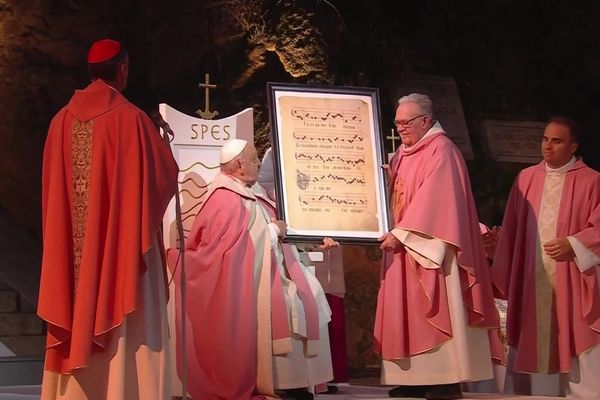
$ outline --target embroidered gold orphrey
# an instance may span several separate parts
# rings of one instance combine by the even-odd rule
[[[79,276],[79,271],[82,255],[87,217],[91,169],[93,133],[94,121],[92,120],[84,122],[75,120],[72,127],[71,136],[72,158],[72,180],[73,190],[72,207],[71,211],[72,215],[72,226],[74,262],[74,287],[76,290]]]
[[[392,212],[394,220],[393,222],[395,226],[399,221],[400,221],[403,207],[405,202],[404,193],[404,182],[402,178],[398,174],[395,179],[394,186],[392,189],[391,200]]]

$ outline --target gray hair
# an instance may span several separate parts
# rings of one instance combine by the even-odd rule
[[[413,93],[406,96],[401,97],[398,101],[398,105],[405,103],[414,103],[418,105],[421,113],[427,116],[431,119],[433,119],[433,105],[432,101],[429,96],[423,94],[417,93]]]

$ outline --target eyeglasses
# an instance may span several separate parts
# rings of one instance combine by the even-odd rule
[[[420,115],[418,115],[408,120],[396,120],[395,119],[394,124],[397,128],[401,127],[404,128],[407,128],[411,126],[414,120],[415,120],[418,118],[426,116],[423,114]]]

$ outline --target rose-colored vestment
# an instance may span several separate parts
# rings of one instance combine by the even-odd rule
[[[469,328],[481,328],[484,336],[479,345],[487,350],[487,364],[491,372],[486,328],[499,327],[498,315],[494,303],[488,265],[483,248],[478,219],[465,163],[459,151],[437,123],[428,134],[410,148],[400,147],[390,164],[390,182],[392,189],[392,208],[394,219],[394,233],[405,245],[393,252],[387,252],[384,257],[375,323],[375,350],[381,354],[384,361],[403,360],[432,351],[453,340],[458,329],[466,333],[463,340],[469,342]],[[471,379],[471,373],[454,375],[429,381],[425,369],[421,381],[407,384],[447,383]],[[419,252],[431,245],[440,249],[427,254]],[[476,355],[465,355],[469,365],[477,361]],[[456,318],[453,326],[453,314],[461,315],[460,322]],[[478,379],[490,378],[488,373]],[[387,383],[401,383],[392,379]]]
[[[516,350],[515,371],[534,373],[570,372],[571,359],[585,352],[600,343],[600,296],[596,268],[589,268],[582,272],[574,261],[554,263],[551,274],[543,274],[550,290],[547,297],[540,293],[540,261],[543,250],[539,238],[540,211],[547,174],[544,162],[522,170],[515,182],[508,201],[492,269],[492,276],[499,296],[508,300],[507,331],[508,344]],[[600,174],[578,160],[571,169],[566,172],[561,192],[557,194],[556,224],[550,236],[554,238],[573,237],[595,254],[600,255]],[[549,331],[543,340],[548,343],[541,343],[540,326]],[[548,309],[541,321],[540,309]],[[545,360],[541,366],[539,359]]]

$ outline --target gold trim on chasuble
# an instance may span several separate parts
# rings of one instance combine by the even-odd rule
[[[400,220],[401,213],[404,203],[404,181],[397,175],[392,189],[391,202],[392,213],[394,220],[394,226],[397,225]]]
[[[91,169],[94,120],[84,122],[76,120],[73,123],[71,133],[72,163],[72,203],[71,207],[72,219],[72,227],[74,270],[74,291],[76,291],[79,275],[79,271],[82,255],[87,217]]]

